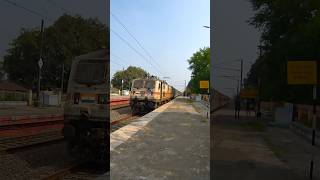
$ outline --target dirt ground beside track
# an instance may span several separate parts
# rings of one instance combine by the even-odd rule
[[[212,129],[213,133],[212,139],[213,150],[211,158],[211,162],[213,165],[213,178],[219,180],[245,179],[248,180],[280,180],[287,179],[294,180],[309,179],[310,155],[311,148],[310,143],[295,134],[288,128],[269,127],[259,122],[253,117],[246,117],[244,112],[241,113],[240,119],[235,119],[233,110],[230,107],[219,110],[213,114],[213,125]],[[319,179],[319,168],[315,168],[314,179]],[[320,163],[317,157],[316,164]],[[318,151],[318,157],[320,154]]]

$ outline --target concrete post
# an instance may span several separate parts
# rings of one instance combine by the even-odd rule
[[[58,91],[58,103],[62,108],[62,91],[60,91],[62,90]]]
[[[312,116],[313,114],[312,119],[312,140],[311,145],[312,143],[313,148],[315,148],[315,144],[316,130],[316,105],[317,95],[316,90],[317,92],[317,87],[318,86],[314,85],[313,90],[313,107]],[[315,158],[315,154],[313,149],[312,152],[310,166],[310,179],[313,179],[314,164]]]
[[[29,90],[29,91],[28,95],[29,93],[28,100],[28,105],[31,106],[32,106],[32,99],[33,101],[32,94],[32,90]]]

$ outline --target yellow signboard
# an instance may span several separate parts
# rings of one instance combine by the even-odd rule
[[[209,81],[200,81],[200,89],[209,89]]]
[[[257,91],[254,89],[244,89],[240,91],[240,97],[242,98],[249,99],[253,99],[257,97]]]
[[[294,85],[313,84],[317,84],[317,62],[315,61],[288,61],[287,64],[287,80],[288,84]]]

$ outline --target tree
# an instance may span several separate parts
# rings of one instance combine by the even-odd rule
[[[315,60],[320,59],[320,16],[319,12],[320,8],[320,2],[316,0],[311,0],[307,1],[301,0],[290,1],[286,0],[251,0],[252,6],[256,13],[249,23],[262,31],[261,42],[262,53],[255,63],[252,67],[245,82],[252,85],[257,86],[257,79],[260,78],[262,83],[261,82],[262,97],[267,100],[281,100],[295,102],[309,102],[312,98],[312,87],[304,86],[291,86],[287,85],[286,76],[286,64],[288,60]]]
[[[85,19],[80,16],[63,15],[59,19],[55,21],[53,25],[45,28],[44,34],[43,55],[42,80],[41,83],[42,88],[55,87],[60,87],[61,81],[62,64],[65,65],[64,87],[66,87],[72,59],[76,56],[104,48],[108,48],[109,35],[107,27],[96,19]],[[35,28],[31,29],[22,29],[20,35],[12,41],[6,55],[4,57],[4,69],[8,74],[11,81],[20,83],[31,88],[36,89],[38,81],[38,62],[40,54],[40,46],[41,41],[39,28]]]
[[[114,88],[121,89],[121,82],[123,79],[123,89],[130,89],[131,84],[134,79],[147,77],[151,75],[150,74],[146,72],[146,71],[139,67],[130,66],[125,70],[121,71],[117,71],[113,76],[111,82]]]
[[[189,68],[192,72],[192,77],[189,83],[188,82],[188,87],[192,93],[200,93],[202,92],[199,86],[200,79],[201,80],[206,80],[210,81],[210,48],[206,47],[205,48],[201,48],[195,53],[193,55],[189,60],[188,58]]]

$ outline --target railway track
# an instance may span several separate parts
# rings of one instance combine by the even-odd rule
[[[111,133],[121,128],[122,127],[127,125],[134,121],[136,119],[142,116],[138,115],[134,115],[128,114],[130,115],[125,116],[111,122]]]
[[[130,123],[134,121],[132,120],[139,118],[140,116],[133,115],[131,110],[130,106],[123,106],[118,108],[112,109],[110,115],[111,115],[110,124],[111,128],[110,131],[111,133],[124,126],[129,124]]]
[[[35,134],[28,135],[24,135],[23,130],[24,132],[24,128],[20,129],[18,128],[22,126],[23,125],[19,124],[18,127],[12,125],[5,127],[0,128],[0,131],[4,132],[8,129],[16,129],[20,131],[21,135],[22,136],[16,137],[12,137],[0,138],[0,151],[13,151],[22,150],[28,148],[39,146],[47,144],[51,144],[55,142],[59,142],[64,140],[64,139],[61,133],[61,130],[53,130],[49,132],[43,132]],[[128,111],[126,114],[120,116],[120,118],[116,119],[111,122],[111,132],[112,132],[130,123],[134,119],[135,119],[141,116],[135,116],[131,115]],[[35,126],[40,127],[42,127],[40,126],[47,123],[45,122],[40,122]],[[26,124],[27,127],[36,125],[34,124]],[[122,109],[127,107],[122,107],[118,109]]]
[[[60,131],[54,131],[50,132],[33,135],[18,137],[16,137],[0,139],[0,151],[17,151],[23,149],[30,148],[38,146],[46,145],[47,144],[51,144],[56,142],[60,142],[64,140],[63,136],[62,136]]]
[[[77,179],[86,180],[90,180],[95,179],[104,174],[107,173],[106,169],[100,165],[95,163],[89,162],[79,162],[64,168],[51,174],[47,175],[42,175],[44,176],[39,179],[44,180],[72,180]]]
[[[49,132],[43,132],[35,134],[29,135],[22,135],[18,137],[16,137],[0,138],[0,151],[15,151],[22,150],[28,148],[39,146],[47,144],[51,144],[55,142],[59,142],[64,140],[64,139],[61,133],[61,132],[60,128],[59,130],[53,130]],[[117,110],[126,112],[122,114],[116,119],[112,120],[111,125],[111,132],[113,132],[122,127],[129,124],[129,123],[133,122],[133,120],[138,118],[142,116],[138,115],[132,115],[130,111],[126,110],[126,108],[128,107],[125,106],[117,108]],[[24,128],[20,129],[21,125],[19,123],[18,127],[16,126],[11,125],[3,129],[0,128],[0,130],[5,131],[8,129],[19,129],[20,132],[24,131]],[[35,126],[41,127],[41,125],[48,123],[46,122],[40,122]],[[27,127],[36,125],[34,124],[26,124]]]

